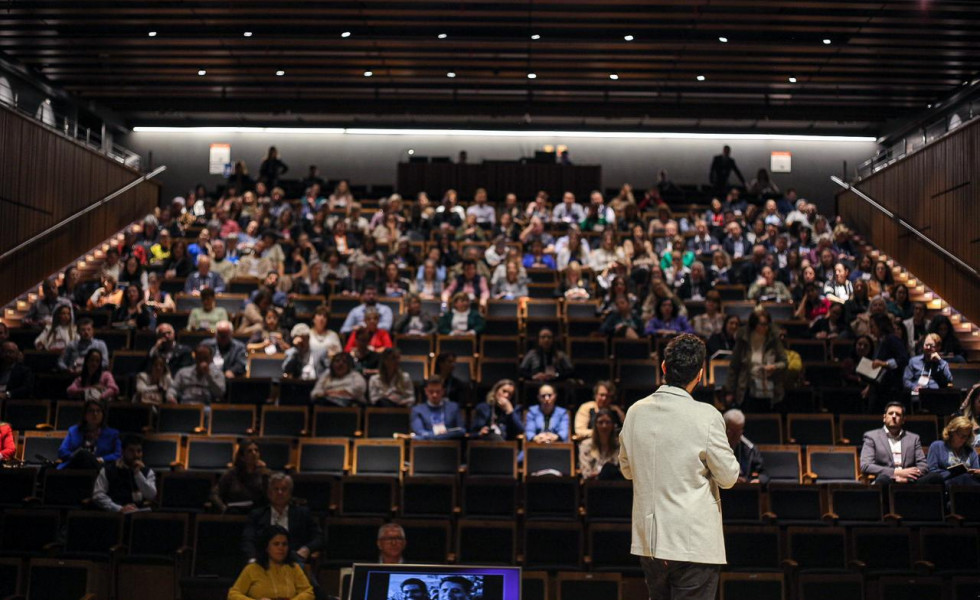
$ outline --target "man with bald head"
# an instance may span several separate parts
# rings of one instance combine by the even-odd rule
[[[246,372],[247,352],[245,344],[233,337],[233,326],[230,321],[224,320],[217,323],[215,331],[215,337],[203,341],[202,345],[209,347],[213,353],[213,364],[229,379],[244,376]]]
[[[215,293],[220,293],[224,292],[225,284],[221,276],[211,270],[211,257],[205,254],[198,255],[197,271],[188,276],[185,283],[184,292],[188,294],[196,295],[200,295],[201,290],[208,288],[214,289]]]

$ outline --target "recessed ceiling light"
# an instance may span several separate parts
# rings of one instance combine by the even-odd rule
[[[351,32],[347,31],[345,31],[341,33],[341,37],[343,38],[347,38],[351,36]]]
[[[703,75],[699,75],[696,77],[697,81],[705,81],[706,79],[707,78]]]
[[[369,70],[368,70],[363,73],[364,77],[371,77],[373,76],[373,72]]]
[[[157,32],[155,31],[151,31],[147,33],[149,37],[155,37],[157,36]]]
[[[438,39],[445,39],[449,36],[445,33],[441,33],[437,35]]]
[[[413,149],[408,149],[407,153],[410,155],[414,155],[415,154],[415,150]]]
[[[828,38],[826,38],[822,40],[822,41],[824,45],[830,45],[832,42],[832,40]]]
[[[446,76],[449,78],[454,78],[456,77],[456,73],[451,71],[449,73],[448,71]]]
[[[535,73],[531,72],[529,73],[527,73],[527,78],[530,79],[536,79],[537,77],[537,75]]]
[[[726,37],[723,36],[718,38],[719,42],[723,43],[727,43],[729,41],[727,37]]]
[[[249,31],[245,31],[243,34],[244,37],[251,37],[253,36],[253,32]]]
[[[206,75],[207,71],[205,69],[201,69],[196,73],[200,76],[202,76]]]
[[[278,70],[275,72],[276,76],[280,76],[280,77],[285,75],[285,71],[283,70]]]
[[[788,80],[791,83],[795,83],[797,82],[797,78],[793,77],[789,77]]]
[[[609,78],[612,80],[617,80],[619,79],[619,75],[615,73],[613,73],[609,75]]]
[[[538,34],[532,34],[531,37],[532,40],[538,40],[542,37]]]
[[[630,42],[634,40],[634,36],[632,35],[625,35],[624,38],[625,41]]]

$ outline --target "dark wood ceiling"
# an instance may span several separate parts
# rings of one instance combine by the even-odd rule
[[[397,1],[198,0],[7,1],[0,9],[0,54],[37,71],[58,87],[119,112],[133,124],[268,123],[511,126],[519,124],[598,128],[660,128],[879,133],[889,121],[908,118],[975,79],[980,58],[980,3],[976,0],[899,0],[871,2],[840,0],[676,0]]]

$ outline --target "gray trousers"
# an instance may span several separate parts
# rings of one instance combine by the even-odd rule
[[[715,600],[719,579],[720,565],[677,561],[667,561],[650,557],[639,557],[644,573],[650,600]]]

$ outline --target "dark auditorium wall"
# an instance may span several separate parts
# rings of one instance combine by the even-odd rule
[[[4,232],[0,239],[0,255],[137,178],[141,173],[51,131],[33,120],[0,105],[0,199],[0,220]],[[158,203],[160,186],[157,182],[145,182],[46,237],[0,261],[0,305],[5,304],[49,274],[61,268],[152,209]]]
[[[613,187],[629,181],[636,189],[654,184],[659,169],[666,168],[675,183],[706,183],[712,156],[719,153],[726,140],[697,138],[675,139],[558,138],[395,135],[294,134],[282,133],[216,133],[183,131],[178,133],[134,132],[119,141],[145,156],[152,151],[154,165],[166,164],[169,170],[161,176],[164,197],[182,195],[197,183],[203,183],[211,188],[222,182],[220,176],[208,175],[209,143],[231,143],[232,160],[246,160],[251,173],[255,173],[269,145],[276,145],[291,170],[287,177],[304,177],[309,164],[318,164],[323,179],[348,178],[359,184],[395,184],[397,162],[407,160],[410,147],[420,156],[449,156],[455,161],[460,150],[467,150],[469,163],[478,163],[485,159],[508,160],[530,156],[547,144],[568,144],[573,162],[578,165],[597,164],[603,166],[603,187]],[[770,151],[789,151],[793,153],[793,173],[773,175],[774,181],[783,188],[795,187],[825,210],[832,209],[835,190],[828,176],[840,175],[846,160],[849,171],[874,154],[877,145],[872,141],[823,141],[735,140],[729,142],[733,149],[733,156],[748,181],[759,167],[769,168]]]
[[[918,230],[974,268],[980,270],[980,171],[980,119],[969,124],[857,183],[858,189],[904,219]],[[956,264],[850,192],[841,192],[838,198],[841,214],[876,246],[891,256],[973,322],[980,322],[980,280],[970,275]]]

